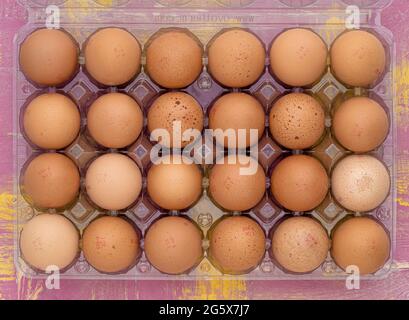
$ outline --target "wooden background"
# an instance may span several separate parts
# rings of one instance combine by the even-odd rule
[[[397,167],[398,193],[397,254],[393,272],[387,279],[361,283],[361,289],[352,291],[346,290],[344,281],[229,281],[225,280],[201,281],[62,281],[60,290],[46,290],[43,281],[35,281],[24,278],[14,270],[12,229],[15,213],[12,208],[14,197],[12,193],[13,166],[12,142],[12,45],[14,33],[26,22],[26,12],[13,0],[1,0],[0,5],[0,299],[300,299],[409,299],[409,142],[408,128],[409,120],[409,0],[395,0],[391,6],[383,11],[382,24],[393,31],[397,45],[397,64],[395,69],[397,94],[396,114],[398,126],[398,163]],[[69,6],[73,1],[82,2],[81,0],[68,0],[65,5]]]

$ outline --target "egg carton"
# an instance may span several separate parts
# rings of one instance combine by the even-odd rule
[[[39,28],[43,28],[46,17],[46,5],[55,4],[61,9],[61,27],[73,36],[81,48],[89,36],[99,29],[108,26],[118,26],[126,29],[134,35],[143,47],[156,32],[163,28],[176,27],[187,29],[199,38],[205,49],[212,38],[222,30],[234,27],[246,28],[259,37],[268,51],[273,39],[285,29],[296,27],[310,28],[322,37],[329,48],[337,36],[345,30],[345,9],[347,5],[359,5],[361,9],[361,26],[378,35],[387,50],[388,62],[386,71],[381,81],[372,89],[348,88],[343,85],[328,71],[319,82],[309,89],[283,87],[271,74],[267,57],[265,71],[256,83],[245,89],[229,89],[218,84],[207,71],[207,58],[205,53],[203,59],[203,72],[193,84],[182,90],[190,94],[200,102],[205,114],[205,128],[208,128],[208,112],[216,98],[230,91],[243,91],[253,95],[262,103],[267,116],[274,100],[288,92],[309,92],[324,104],[326,112],[326,134],[316,146],[303,152],[319,159],[330,173],[336,162],[350,153],[337,143],[331,132],[331,108],[348,96],[368,96],[380,101],[388,113],[391,121],[391,130],[384,144],[371,153],[385,164],[391,174],[392,184],[390,195],[381,206],[368,214],[383,224],[389,233],[392,245],[390,257],[384,267],[375,274],[363,277],[370,279],[380,279],[390,272],[394,254],[396,210],[394,200],[396,192],[395,155],[396,141],[394,111],[393,66],[395,62],[395,48],[392,33],[379,24],[379,11],[391,2],[383,0],[375,1],[317,1],[211,0],[204,1],[190,0],[117,0],[82,1],[82,6],[65,6],[65,1],[22,1],[29,9],[29,23],[20,30],[15,38],[14,57],[14,113],[15,191],[17,195],[15,239],[15,259],[17,267],[29,278],[43,278],[47,276],[30,268],[21,257],[19,249],[19,238],[21,229],[26,222],[41,212],[27,203],[20,191],[20,178],[30,160],[44,151],[29,143],[21,129],[21,116],[29,100],[45,92],[60,92],[71,97],[80,108],[82,119],[81,133],[77,140],[61,152],[73,159],[81,172],[81,192],[76,202],[61,213],[71,220],[81,233],[87,225],[97,217],[104,214],[118,215],[118,212],[101,211],[89,201],[84,186],[84,177],[88,164],[98,156],[113,151],[99,147],[88,133],[86,127],[86,113],[91,104],[100,94],[116,91],[127,93],[139,103],[146,119],[147,111],[156,97],[167,91],[154,83],[143,70],[133,81],[123,87],[111,88],[100,86],[90,79],[84,69],[83,50],[79,60],[81,65],[76,77],[62,88],[39,88],[27,80],[21,71],[18,62],[19,46],[29,34]],[[300,214],[283,210],[273,200],[269,190],[269,179],[272,169],[279,160],[293,153],[280,147],[271,136],[266,122],[266,130],[258,146],[258,157],[267,177],[266,193],[262,201],[253,209],[244,213],[228,213],[219,208],[212,200],[207,191],[210,166],[203,165],[203,195],[194,206],[182,212],[167,212],[158,207],[150,200],[146,190],[146,174],[151,164],[150,151],[153,145],[149,138],[145,120],[143,133],[133,145],[119,152],[129,155],[140,166],[143,176],[143,189],[140,197],[129,209],[121,213],[134,222],[143,235],[153,222],[165,215],[185,215],[198,225],[205,235],[204,248],[208,247],[207,232],[218,220],[227,214],[241,214],[250,216],[258,222],[266,234],[266,253],[260,265],[247,274],[239,276],[229,276],[213,266],[206,253],[200,263],[187,274],[174,276],[161,273],[152,266],[143,253],[136,265],[125,273],[113,275],[99,273],[88,264],[82,254],[60,277],[72,279],[212,279],[223,278],[266,279],[296,279],[344,279],[346,275],[334,262],[329,253],[325,262],[310,274],[294,275],[275,265],[268,252],[270,245],[268,238],[270,231],[283,217]],[[323,203],[313,211],[305,214],[315,217],[330,234],[339,221],[355,213],[348,212],[338,204],[329,193]],[[216,157],[224,152],[217,148],[212,151],[203,146],[202,155]],[[143,55],[142,64],[146,61]],[[209,8],[205,11],[198,9]]]

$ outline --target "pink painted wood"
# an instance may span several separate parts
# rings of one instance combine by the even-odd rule
[[[13,0],[2,0],[0,4],[0,209],[0,299],[213,299],[217,298],[246,299],[375,299],[409,299],[409,262],[409,199],[409,138],[408,134],[409,114],[409,31],[406,24],[409,19],[409,6],[407,0],[395,0],[391,6],[383,11],[383,24],[393,31],[397,44],[396,88],[398,93],[396,112],[398,127],[398,199],[397,250],[395,270],[387,279],[361,283],[361,290],[347,291],[344,282],[335,281],[173,281],[62,281],[60,290],[51,291],[46,289],[42,281],[33,281],[23,278],[14,271],[12,253],[13,255],[12,229],[13,213],[11,209],[12,201],[12,167],[13,163],[12,142],[12,49],[13,34],[26,22],[26,12]]]

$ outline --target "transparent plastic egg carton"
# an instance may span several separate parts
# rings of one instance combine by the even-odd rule
[[[336,142],[331,133],[331,108],[344,97],[353,95],[374,97],[386,108],[391,122],[391,130],[384,144],[372,153],[386,165],[392,177],[391,191],[384,203],[369,214],[382,223],[388,231],[391,239],[391,255],[385,266],[374,275],[364,276],[369,279],[378,279],[386,276],[391,269],[395,243],[395,231],[396,209],[394,204],[395,192],[395,137],[393,67],[395,61],[394,42],[391,33],[379,24],[379,12],[392,1],[387,0],[371,1],[312,0],[308,1],[262,0],[112,0],[64,1],[20,0],[29,9],[29,22],[18,33],[15,39],[14,58],[14,68],[15,191],[18,196],[16,206],[15,251],[16,265],[28,277],[43,278],[47,275],[34,272],[21,258],[19,248],[19,236],[24,223],[40,212],[26,202],[20,192],[19,181],[25,166],[32,157],[42,152],[26,140],[20,126],[22,112],[30,99],[41,93],[57,91],[69,95],[79,106],[82,117],[82,130],[77,140],[62,152],[74,160],[80,169],[82,181],[81,192],[77,202],[62,213],[74,223],[80,232],[94,219],[101,214],[118,214],[98,211],[87,198],[84,186],[85,171],[90,161],[99,155],[112,151],[99,148],[86,131],[86,112],[92,102],[102,93],[116,91],[124,92],[135,98],[140,105],[146,118],[147,111],[154,98],[166,91],[152,82],[143,70],[131,83],[119,88],[107,88],[99,86],[88,77],[84,69],[83,49],[79,59],[81,66],[75,78],[62,88],[39,88],[28,81],[20,70],[18,59],[19,47],[29,33],[44,27],[47,14],[45,9],[48,4],[57,5],[60,9],[62,28],[73,36],[81,49],[89,36],[99,29],[109,26],[125,28],[135,36],[143,48],[152,35],[162,28],[176,27],[188,29],[199,38],[206,52],[206,46],[221,30],[236,27],[248,29],[262,40],[267,53],[274,38],[284,30],[295,27],[309,28],[318,33],[329,47],[336,37],[345,30],[346,6],[357,4],[360,8],[361,27],[377,34],[385,46],[388,58],[386,71],[379,83],[371,89],[346,88],[328,71],[319,82],[309,89],[285,88],[274,79],[270,72],[267,57],[265,72],[257,82],[248,88],[240,90],[225,88],[218,84],[206,70],[207,60],[205,52],[203,59],[203,72],[191,86],[182,90],[190,94],[199,101],[204,110],[206,129],[208,111],[213,101],[228,91],[240,91],[252,93],[263,104],[267,116],[273,103],[280,95],[291,91],[312,93],[324,104],[326,112],[326,134],[317,146],[303,152],[319,159],[330,173],[336,162],[349,153]],[[201,279],[224,278],[265,279],[344,279],[346,275],[333,261],[329,253],[325,262],[312,273],[297,275],[285,272],[273,263],[269,253],[270,242],[268,238],[274,225],[286,215],[299,214],[284,211],[277,206],[271,197],[269,182],[272,169],[277,162],[292,152],[281,148],[273,141],[267,127],[265,133],[260,141],[258,155],[267,177],[266,194],[262,201],[248,213],[235,213],[249,215],[259,223],[265,232],[267,249],[263,260],[260,265],[248,274],[240,276],[227,275],[216,269],[205,256],[198,266],[186,274],[176,276],[163,274],[150,265],[143,253],[137,264],[126,273],[113,275],[99,273],[90,266],[81,254],[71,267],[62,274],[62,278],[81,279]],[[123,214],[133,221],[143,235],[155,219],[168,214],[189,216],[203,230],[205,237],[202,245],[207,249],[206,233],[217,220],[227,213],[218,208],[207,193],[209,166],[203,166],[203,196],[193,207],[183,212],[166,212],[155,206],[148,196],[146,190],[146,174],[150,164],[150,151],[152,147],[146,125],[139,139],[130,148],[118,151],[127,154],[137,162],[144,177],[143,191],[135,204]],[[338,222],[350,213],[336,203],[329,192],[324,202],[310,214],[320,221],[329,234]],[[221,151],[216,149],[214,157],[219,156]],[[203,151],[206,156],[208,151],[204,146]]]

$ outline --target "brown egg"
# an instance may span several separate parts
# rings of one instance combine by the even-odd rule
[[[273,171],[271,179],[271,191],[277,202],[285,208],[291,211],[300,212],[311,211],[320,205],[327,195],[329,187],[329,181],[327,173],[324,167],[318,160],[313,157],[304,155],[292,155],[281,160]]]
[[[128,207],[136,201],[140,194],[142,187],[142,177],[140,169],[134,161],[126,155],[114,153],[110,153],[101,156],[92,162],[87,171],[85,181],[87,194],[94,203],[102,209],[111,210],[122,210]]]
[[[171,274],[181,274],[187,272],[199,263],[203,256],[202,240],[203,234],[197,226],[189,220],[185,218],[174,216],[169,216],[160,219],[153,223],[147,232],[144,241],[144,249],[148,260],[155,268],[164,273]]]
[[[371,218],[367,217],[354,217],[343,221],[336,227],[332,235],[332,247],[331,254],[336,263],[345,270],[350,266],[357,266],[361,275],[372,274],[382,268],[389,258],[391,246],[389,236],[382,225]]]
[[[326,231],[319,222],[312,218],[299,216],[289,218],[282,221],[273,232],[272,239],[272,245],[271,252],[276,262],[285,270],[294,273],[308,273],[318,268],[326,259],[330,245],[330,241]]]
[[[198,166],[194,163],[190,164],[187,163],[187,158],[175,155],[171,156],[164,156],[162,159],[162,163],[155,164],[149,169],[147,177],[147,190],[150,197],[157,205],[166,210],[182,210],[188,208],[198,200],[202,193],[202,174]]]
[[[98,31],[89,38],[84,49],[85,61],[85,66],[87,71],[94,80],[103,85],[110,86],[117,86],[122,85],[130,81],[140,72],[141,64],[141,48],[136,38],[130,33],[124,29],[118,28],[106,28]]]
[[[22,230],[20,238],[20,247],[23,259],[32,267],[41,271],[47,271],[48,267],[56,266],[62,271],[72,264],[78,255],[79,251],[79,233],[71,221],[59,214],[41,214],[36,216],[25,224]]]
[[[336,138],[345,148],[355,152],[368,152],[373,150],[380,146],[385,140],[389,132],[389,119],[385,110],[375,101],[366,97],[354,97],[342,103],[335,111],[333,119],[333,132]]]
[[[141,252],[140,245],[140,237],[134,226],[129,222],[123,218],[110,216],[102,216],[91,222],[84,231],[82,241],[82,247],[85,258],[96,270],[105,273],[115,273],[124,272],[136,264]]]
[[[30,34],[23,42],[20,49],[20,68],[28,79],[41,86],[59,86],[64,84],[73,78],[78,69],[78,60],[79,50],[78,46],[72,37],[67,33],[61,30],[51,29],[39,29]]]
[[[369,32],[361,30],[346,31],[338,37],[333,44],[331,50],[331,68],[333,73],[340,81],[349,86],[356,87],[370,87],[376,84],[380,79],[385,70],[386,64],[386,54],[385,49],[382,43],[376,36]]]
[[[210,242],[209,253],[209,257],[213,264],[224,273],[231,274],[242,274],[250,272],[260,264],[264,256],[266,248],[265,233],[258,223],[250,218],[243,216],[230,216],[232,217],[223,218],[211,229],[209,237]]]
[[[53,208],[62,208],[72,203],[76,198],[79,192],[80,184],[80,179],[79,170],[71,159],[61,154],[55,153],[45,153],[38,156],[31,161],[25,169],[22,181],[22,192],[27,200],[35,206],[42,209]]]
[[[344,158],[337,163],[332,173],[332,193],[335,198],[342,206],[348,210],[356,212],[366,212],[371,211],[381,205],[387,197],[390,191],[390,176],[388,170],[383,163],[374,157],[367,155],[352,155]]]
[[[211,74],[218,82],[227,87],[240,88],[249,86],[257,81],[261,76],[265,68],[265,63],[266,53],[263,43],[252,33],[243,29],[234,28],[223,32],[217,35],[212,41],[208,50],[208,67]]]
[[[177,89],[186,87],[193,83],[199,76],[203,67],[202,63],[203,49],[201,44],[197,38],[190,32],[183,29],[161,30],[154,35],[146,50],[146,70],[152,80],[161,86],[167,88]]]
[[[154,101],[148,112],[148,129],[152,137],[162,145],[169,148],[175,147],[177,148],[184,147],[195,140],[200,134],[203,129],[203,124],[204,118],[203,111],[199,103],[191,96],[182,92],[169,92],[162,95]],[[170,136],[168,138],[160,137],[164,133]],[[173,138],[176,134],[176,139]]]
[[[282,82],[287,85],[295,87],[304,87],[309,86],[319,81],[326,71],[328,51],[327,47],[323,40],[315,33],[311,30],[299,28],[294,28],[281,33],[274,41],[271,47],[270,54],[270,62],[272,73]]]
[[[230,130],[234,130],[235,135],[232,136],[231,140],[240,148],[245,148],[255,144],[263,135],[265,128],[265,112],[263,107],[259,101],[251,95],[244,93],[229,93],[221,97],[215,102],[210,111],[209,118],[209,128],[215,130],[223,130],[224,134]],[[216,136],[216,141],[225,147],[229,147],[229,138],[223,134],[223,136]],[[251,141],[250,130],[257,130],[256,139]],[[244,133],[239,133],[239,129],[245,130]],[[245,139],[241,138],[241,134],[242,134]]]
[[[297,150],[307,149],[312,147],[319,142],[325,131],[325,113],[323,107],[320,102],[311,96],[303,93],[291,93],[282,97],[274,103],[273,107],[270,112],[269,120],[270,126],[270,131],[274,139],[281,145],[288,149]]]
[[[80,130],[81,120],[80,113],[77,106],[71,99],[64,95],[56,93],[47,93],[39,96],[30,102],[24,112],[23,119],[23,123],[24,131],[28,139],[34,144],[43,149],[63,149],[73,142],[77,137]]]
[[[257,205],[262,199],[265,194],[266,183],[266,179],[264,171],[260,164],[252,158],[243,155],[237,156],[232,155],[224,158],[222,163],[215,164],[211,170],[209,180],[209,189],[211,196],[216,203],[223,208],[230,211],[246,211],[251,209]]]
[[[109,93],[98,98],[91,106],[87,115],[87,124],[89,132],[96,142],[104,147],[111,148],[123,148],[128,146],[137,140],[143,128],[143,114],[140,107],[136,101],[128,95],[120,93]]]

